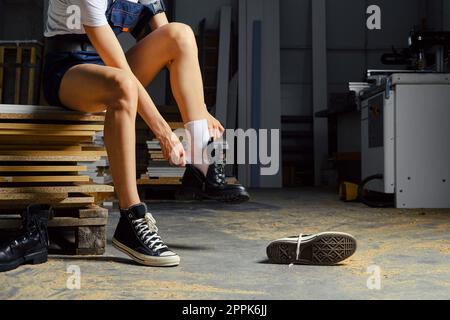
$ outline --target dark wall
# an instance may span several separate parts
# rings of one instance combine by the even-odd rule
[[[41,40],[43,36],[43,14],[44,0],[0,0],[0,40]]]

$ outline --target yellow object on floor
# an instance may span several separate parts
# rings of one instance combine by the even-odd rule
[[[358,189],[359,189],[357,184],[349,182],[343,182],[340,186],[339,192],[340,198],[343,201],[356,201],[358,198]]]

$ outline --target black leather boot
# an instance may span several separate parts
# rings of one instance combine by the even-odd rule
[[[51,213],[51,207],[47,205],[31,205],[22,213],[22,228],[18,237],[0,245],[0,272],[12,270],[23,264],[31,263],[32,264],[40,264],[46,262],[48,258],[48,251],[49,241],[47,227],[49,216]]]
[[[185,173],[182,179],[182,187],[176,197],[181,200],[200,200],[207,199],[231,203],[240,203],[248,201],[250,197],[244,186],[237,184],[227,184],[223,164],[214,163],[209,166],[206,178],[201,171],[192,165],[187,165]]]

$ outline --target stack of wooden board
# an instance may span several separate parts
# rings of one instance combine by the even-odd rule
[[[101,159],[95,162],[78,162],[78,165],[87,167],[87,171],[80,172],[80,174],[89,176],[91,181],[100,184],[112,184],[113,182],[111,173],[109,167],[108,157],[105,154],[101,156]],[[104,131],[96,132],[94,137],[93,144],[83,145],[84,150],[89,151],[105,151],[104,136]]]
[[[184,174],[185,168],[181,168],[173,166],[164,158],[159,141],[151,134],[149,136],[150,139],[146,141],[145,145],[146,149],[145,150],[147,162],[146,172],[140,174],[140,179],[138,180],[138,184],[143,185],[177,185],[181,184],[181,178]],[[183,128],[183,123],[179,122],[168,122],[172,130]]]
[[[86,114],[69,111],[56,107],[9,105],[0,105],[0,208],[2,215],[15,214],[31,203],[43,203],[50,204],[56,209],[55,218],[50,223],[50,227],[61,228],[70,228],[80,235],[89,228],[91,233],[99,235],[104,238],[104,230],[106,223],[107,211],[95,205],[99,196],[113,193],[114,188],[109,185],[94,183],[89,174],[96,164],[106,159],[106,152],[103,146],[94,143],[96,134],[103,131],[104,114]],[[86,242],[76,240],[74,253],[101,253],[104,249],[99,241],[95,241],[95,247],[87,248]],[[0,226],[11,225],[11,221],[2,219]]]
[[[152,133],[150,132],[149,128],[142,118],[138,116],[136,122],[136,175],[138,178],[142,176],[141,175],[146,173],[148,164],[148,151],[146,142],[153,137]]]

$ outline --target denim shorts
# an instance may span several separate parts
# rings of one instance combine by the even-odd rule
[[[96,51],[76,51],[74,52],[50,52],[46,54],[43,76],[44,76],[44,94],[48,103],[52,105],[64,107],[59,98],[59,93],[62,80],[67,71],[74,66],[82,64],[88,64],[105,65]],[[106,13],[106,16],[112,29],[116,35],[132,29],[136,32],[136,24],[146,25],[150,19],[149,9],[145,6],[141,4],[123,0],[116,0],[115,2],[109,1],[109,6]]]
[[[97,52],[87,51],[78,51],[76,52],[50,52],[46,54],[43,75],[43,83],[44,95],[47,101],[50,105],[63,107],[66,108],[61,102],[59,96],[60,87],[64,76],[69,69],[77,65],[88,64],[105,65]]]

